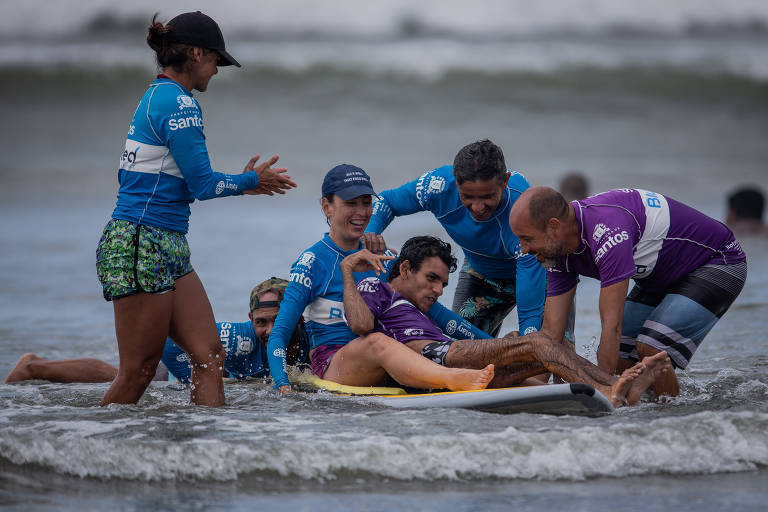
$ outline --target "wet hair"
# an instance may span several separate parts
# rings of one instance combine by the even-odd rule
[[[754,187],[743,187],[730,194],[727,199],[728,205],[728,209],[731,210],[732,214],[739,218],[762,220],[765,200],[762,192]]]
[[[466,181],[487,181],[495,178],[503,183],[507,175],[507,170],[502,149],[489,140],[485,139],[465,146],[458,152],[454,160],[453,171],[456,182],[460,185]]]
[[[451,245],[438,238],[431,236],[416,236],[407,240],[402,247],[397,259],[393,262],[388,279],[389,282],[400,275],[400,267],[403,262],[408,261],[413,272],[418,272],[424,260],[430,257],[439,257],[446,265],[451,273],[455,271],[457,267],[457,260],[451,253]]]
[[[534,192],[529,202],[529,217],[531,225],[539,231],[544,231],[548,220],[554,218],[563,221],[567,218],[569,205],[562,194],[553,189],[543,188]]]
[[[164,69],[170,67],[177,71],[181,72],[191,56],[192,45],[172,42],[171,34],[173,30],[172,26],[156,21],[159,13],[155,13],[148,29],[147,43],[156,54],[156,60],[159,67]]]

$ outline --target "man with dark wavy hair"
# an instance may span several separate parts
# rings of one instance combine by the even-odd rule
[[[668,357],[664,354],[649,358],[629,369],[620,378],[610,375],[566,347],[537,332],[522,336],[512,333],[503,338],[479,340],[453,339],[443,331],[425,314],[442,294],[450,273],[456,270],[456,259],[451,253],[451,246],[438,238],[427,236],[417,236],[406,241],[392,266],[386,283],[377,278],[367,278],[355,285],[352,275],[343,274],[345,318],[350,328],[361,336],[373,332],[383,333],[438,363],[448,367],[483,368],[489,364],[495,365],[495,377],[490,387],[502,387],[522,382],[529,377],[550,371],[569,382],[581,382],[594,386],[617,406],[636,403],[656,376],[671,369]],[[342,265],[353,266],[366,261],[374,269],[381,268],[379,263],[383,257],[364,250],[346,257]]]

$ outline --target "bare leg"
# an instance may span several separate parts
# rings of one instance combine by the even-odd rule
[[[191,382],[191,401],[197,405],[220,406],[225,403],[222,375],[225,361],[225,352],[221,344],[212,309],[202,283],[194,271],[176,280],[176,286],[170,330],[172,339],[189,355],[192,367]]]
[[[484,389],[494,376],[494,368],[491,364],[481,370],[473,370],[443,367],[423,357],[401,343],[380,333],[375,333],[362,338],[355,339],[346,345],[334,355],[323,378],[343,384],[362,386],[369,386],[379,384],[387,374],[391,375],[396,381],[405,386],[428,389],[442,389],[461,390]]]
[[[666,372],[660,373],[656,380],[651,387],[651,388],[657,396],[666,395],[674,397],[679,395],[679,384],[674,371],[668,371]],[[637,343],[638,355],[642,358],[653,356],[660,353],[660,351],[650,346],[640,342]]]
[[[540,363],[545,369],[569,382],[583,382],[601,390],[608,389],[615,383],[615,377],[609,374],[579,355],[569,346],[554,341],[542,333],[533,333],[520,337],[509,336],[501,339],[485,340],[458,340],[452,344],[446,356],[446,365],[475,368],[479,365],[492,363],[501,368],[518,363]]]
[[[538,385],[545,382],[527,383],[526,379],[547,373],[546,369],[539,363],[534,361],[522,362],[515,362],[502,366],[505,357],[518,358],[517,354],[509,354],[513,342],[502,339],[490,339],[488,340],[460,340],[454,342],[446,355],[445,365],[449,367],[472,368],[483,368],[491,363],[495,365],[494,377],[488,388],[495,388],[526,385]],[[432,342],[431,340],[412,340],[405,345],[420,355],[424,346]],[[505,337],[519,339],[517,331],[513,331]],[[488,345],[475,346],[476,342]]]
[[[616,380],[613,386],[609,389],[608,393],[602,390],[601,391],[612,403],[616,407],[620,407],[630,405],[627,397],[636,379],[644,370],[644,366],[640,363],[631,368],[625,370]]]
[[[174,292],[162,294],[141,293],[114,300],[115,324],[120,362],[117,376],[102,400],[102,406],[112,403],[136,403],[141,397],[154,376],[168,333],[174,296]]]
[[[532,384],[528,381],[546,372],[546,369],[539,363],[532,362],[528,363],[515,363],[502,367],[496,367],[494,377],[488,388],[499,388],[516,386],[537,385],[541,383]]]
[[[671,367],[666,353],[644,358],[643,361],[626,370],[618,378],[609,374],[579,355],[569,346],[552,341],[549,337],[540,333],[534,333],[521,337],[509,336],[503,339],[474,341],[470,340],[459,340],[452,344],[446,356],[446,364],[462,364],[472,367],[494,357],[500,358],[498,365],[510,361],[516,361],[517,366],[524,361],[537,361],[547,370],[569,382],[581,382],[591,385],[607,397],[617,406],[636,403],[648,387],[668,373]],[[508,363],[501,371],[510,366]],[[490,342],[489,346],[482,346]]]
[[[32,353],[28,353],[21,356],[19,360],[6,378],[5,383],[36,379],[62,383],[85,382],[89,383],[110,382],[116,377],[118,369],[98,359],[92,358],[83,358],[67,360],[47,360],[39,357]]]

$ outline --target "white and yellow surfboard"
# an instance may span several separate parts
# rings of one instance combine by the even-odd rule
[[[397,408],[430,408],[437,407],[474,409],[492,412],[507,413],[525,412],[532,413],[593,415],[609,413],[615,409],[609,400],[602,394],[591,386],[584,384],[561,384],[451,392],[417,393],[408,393],[405,389],[396,387],[367,387],[349,386],[322,379],[307,373],[291,375],[291,381],[301,388],[319,391],[323,390],[352,397],[358,397],[385,406]]]

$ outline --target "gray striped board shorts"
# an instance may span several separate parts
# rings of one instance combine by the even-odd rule
[[[649,293],[636,284],[627,297],[622,324],[622,334],[619,352],[621,358],[638,360],[636,343],[641,342],[654,348],[666,351],[675,367],[684,369],[706,335],[729,308],[743,288],[747,274],[747,262],[728,265],[703,265],[681,279],[667,291],[660,293]]]

